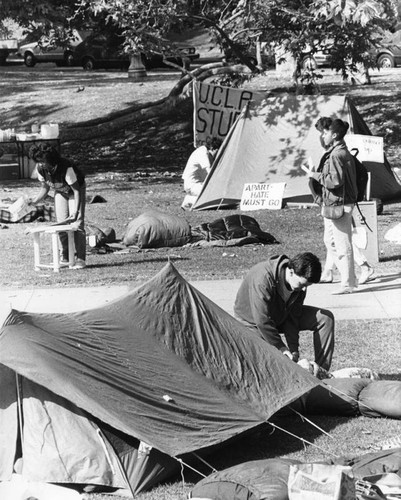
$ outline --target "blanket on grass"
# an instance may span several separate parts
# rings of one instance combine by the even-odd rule
[[[45,221],[47,222],[55,220],[55,214],[53,206],[38,205],[40,206],[32,206],[32,209],[28,213],[21,217],[16,220],[13,215],[6,209],[0,209],[0,222],[5,223],[27,223],[35,221]]]

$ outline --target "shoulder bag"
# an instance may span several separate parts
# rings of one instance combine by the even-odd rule
[[[343,187],[343,192],[342,203],[337,205],[322,205],[321,214],[323,217],[334,220],[341,219],[344,214],[344,205],[345,187],[345,183]]]
[[[323,217],[334,220],[339,219],[343,216],[344,212],[344,205],[342,204],[340,205],[333,205],[329,206],[323,205],[322,208],[321,213]]]

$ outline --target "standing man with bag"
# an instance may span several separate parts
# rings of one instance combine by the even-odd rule
[[[356,171],[353,158],[344,141],[344,137],[349,127],[348,123],[336,118],[331,122],[324,123],[321,136],[324,144],[328,149],[325,153],[326,157],[321,172],[316,172],[303,167],[308,176],[318,182],[322,187],[322,215],[324,219],[324,240],[327,252],[335,263],[340,273],[341,279],[341,288],[333,294],[345,294],[352,293],[357,286],[352,241],[352,212],[357,199]]]

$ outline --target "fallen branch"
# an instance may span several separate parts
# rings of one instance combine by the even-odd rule
[[[127,127],[139,121],[168,113],[182,101],[189,98],[191,92],[184,92],[185,89],[192,80],[203,81],[209,78],[221,75],[226,75],[238,73],[251,73],[250,69],[243,65],[229,65],[223,62],[206,64],[192,71],[187,70],[183,70],[184,74],[173,87],[168,96],[157,101],[134,106],[112,114],[107,117],[79,123],[64,129],[60,133],[60,138],[61,142],[79,141],[91,140]]]

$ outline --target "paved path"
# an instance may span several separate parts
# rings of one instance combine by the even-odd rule
[[[319,284],[311,286],[308,291],[306,303],[327,308],[332,310],[337,320],[352,319],[368,319],[377,318],[381,319],[396,318],[401,318],[401,274],[382,275],[370,283],[360,286],[357,293],[340,296],[331,293],[338,288],[338,284]],[[68,312],[92,308],[102,305],[124,294],[132,288],[127,285],[119,286],[75,288],[66,288],[13,290],[9,289],[0,291],[0,324],[2,324],[11,307],[32,312]],[[236,293],[240,284],[241,280],[218,280],[214,281],[192,281],[193,286],[229,313],[233,315],[233,306]]]

